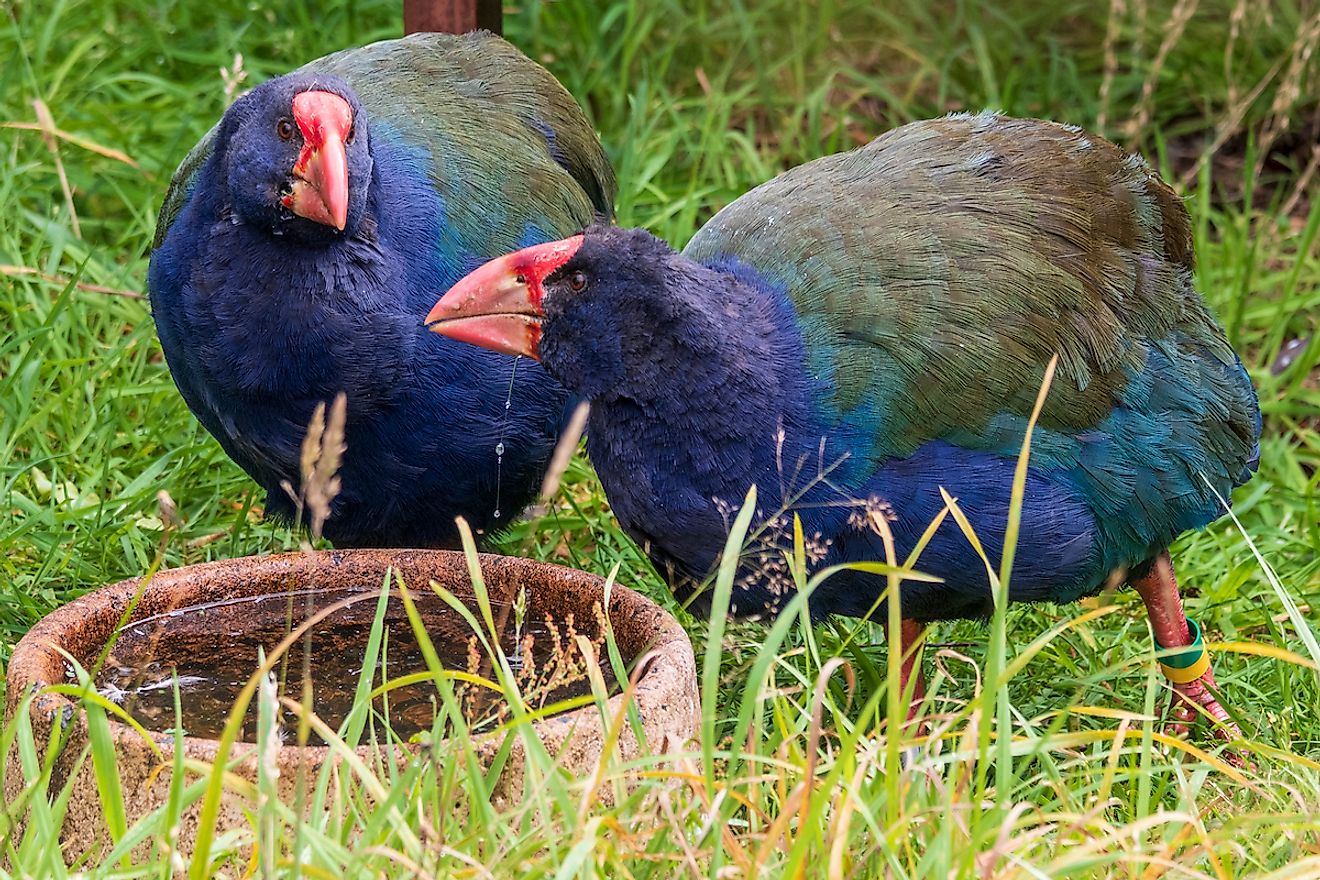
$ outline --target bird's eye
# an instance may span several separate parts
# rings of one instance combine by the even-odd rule
[[[356,125],[352,125],[345,139],[345,144],[352,144],[355,138],[356,130]]]
[[[570,288],[575,292],[580,292],[586,288],[587,284],[587,277],[582,271],[576,271],[571,274],[568,279]]]
[[[278,122],[276,127],[278,136],[283,140],[289,140],[293,137],[294,131],[292,123],[286,118],[281,118]]]

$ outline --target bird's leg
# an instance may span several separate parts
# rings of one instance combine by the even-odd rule
[[[926,625],[913,619],[903,619],[900,626],[900,635],[897,647],[902,653],[902,660],[900,672],[900,686],[904,694],[908,693],[909,682],[913,685],[906,720],[910,723],[915,720],[919,707],[925,696],[924,674],[921,665],[920,644]]]
[[[901,659],[899,687],[901,695],[907,695],[910,682],[912,687],[904,727],[914,735],[921,736],[925,731],[925,723],[917,720],[917,714],[925,692],[923,672],[920,663],[920,643],[926,624],[905,617],[901,622],[896,640],[887,622],[884,627],[889,651],[899,651]],[[920,749],[914,745],[903,750],[900,758],[903,769],[913,768],[920,756]]]
[[[1200,644],[1199,631],[1194,631],[1184,612],[1171,560],[1167,551],[1159,555],[1145,575],[1131,581],[1145,604],[1158,648],[1168,650]],[[1242,738],[1241,732],[1209,689],[1215,687],[1213,674],[1206,659],[1187,663],[1188,658],[1166,657],[1161,667],[1170,679],[1180,674],[1179,664],[1193,671],[1203,665],[1205,670],[1198,676],[1182,683],[1173,679],[1174,697],[1169,711],[1171,731],[1183,737],[1201,709],[1215,721],[1215,735],[1226,741]]]
[[[912,690],[906,716],[907,727],[916,720],[916,715],[925,693],[924,678],[920,663],[919,643],[925,630],[926,624],[905,617],[901,622],[897,640],[885,622],[886,640],[891,651],[896,650],[900,652],[901,659],[900,674],[900,692],[907,695],[910,682]]]

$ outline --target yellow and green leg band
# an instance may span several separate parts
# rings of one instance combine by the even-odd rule
[[[1161,655],[1159,659],[1160,668],[1165,677],[1176,684],[1186,684],[1201,678],[1210,667],[1209,654],[1204,645],[1200,627],[1194,620],[1188,619],[1187,623],[1192,639],[1191,644],[1181,649],[1171,652],[1156,643]]]

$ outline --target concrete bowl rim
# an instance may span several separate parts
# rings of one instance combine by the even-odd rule
[[[66,683],[61,640],[55,637],[90,612],[107,613],[106,602],[114,603],[121,592],[132,592],[145,575],[97,587],[42,617],[16,644],[6,669],[6,704],[14,711],[28,691],[37,690],[42,700],[41,713],[73,712],[78,724],[86,724],[78,704],[69,696],[44,690],[47,686]],[[294,562],[307,566],[335,557],[360,560],[407,556],[463,560],[463,551],[401,548],[354,548],[250,555],[209,561],[155,572],[145,590],[166,589],[174,580],[204,578],[207,571],[226,570],[243,563],[269,567]],[[616,582],[610,586],[610,598],[620,600],[628,613],[651,611],[659,623],[650,644],[638,650],[631,659],[653,658],[633,689],[631,700],[638,704],[651,692],[661,690],[654,659],[672,653],[677,643],[691,652],[691,644],[685,630],[672,615],[648,597]],[[479,552],[478,559],[483,572],[490,561],[531,570],[541,570],[599,588],[603,605],[605,578],[583,570],[526,558]],[[531,727],[542,732],[586,718],[600,720],[595,703],[574,710],[536,720]],[[336,751],[332,746],[283,744],[279,754],[318,764]],[[179,739],[185,754],[207,760],[216,753],[220,740],[186,734]],[[108,716],[112,737],[118,745],[149,748],[139,731],[112,716]],[[361,757],[401,749],[411,752],[425,747],[421,744],[359,743],[353,751]],[[148,731],[162,758],[172,755],[176,739],[171,731]],[[259,746],[239,739],[230,746],[229,758],[241,757]],[[616,718],[625,696],[622,691],[611,696],[606,706]],[[478,743],[503,735],[500,731],[489,731],[472,738]],[[50,676],[58,662],[60,675]]]

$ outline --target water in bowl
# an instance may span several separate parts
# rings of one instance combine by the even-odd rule
[[[148,730],[172,731],[176,724],[174,691],[178,689],[183,730],[190,736],[218,738],[239,695],[257,667],[259,647],[269,656],[291,631],[316,612],[342,600],[352,600],[312,627],[309,637],[299,638],[274,668],[280,696],[301,703],[305,675],[310,675],[313,713],[337,732],[352,709],[376,612],[378,592],[370,590],[302,591],[226,600],[182,608],[133,623],[120,631],[96,681],[101,694],[119,703]],[[500,641],[528,705],[543,706],[591,693],[590,682],[574,634],[595,635],[597,622],[556,621],[518,613],[510,604],[493,604],[492,613]],[[476,641],[468,622],[434,593],[418,591],[412,596],[442,667],[496,680],[489,658]],[[373,701],[370,719],[380,739],[386,721],[394,736],[407,740],[431,730],[443,703],[433,679],[398,686]],[[429,669],[400,599],[391,595],[382,626],[382,649],[372,677],[372,687]],[[507,716],[501,693],[456,681],[454,685],[466,722],[475,729],[487,728]],[[240,741],[254,741],[257,729],[256,699],[249,704],[240,732]],[[608,660],[598,638],[593,638],[609,690],[616,689]],[[279,721],[289,731],[297,726],[297,715],[282,702]],[[313,731],[309,743],[322,742]]]

